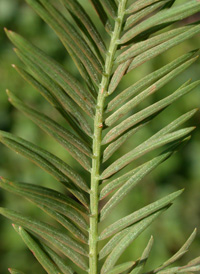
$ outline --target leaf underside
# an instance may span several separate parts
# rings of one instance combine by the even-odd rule
[[[183,20],[200,11],[200,1],[195,0],[179,5],[173,0],[138,0],[134,1],[96,0],[85,1],[93,8],[104,31],[100,31],[87,11],[85,3],[77,0],[60,0],[56,3],[48,0],[25,0],[31,7],[55,32],[75,65],[79,74],[77,78],[61,64],[54,60],[40,49],[15,32],[5,29],[6,34],[15,47],[14,51],[22,62],[22,66],[12,65],[20,75],[39,92],[66,121],[66,126],[55,120],[48,114],[29,105],[11,91],[6,91],[11,104],[24,114],[65,149],[76,162],[77,168],[73,168],[59,157],[41,147],[11,133],[0,131],[0,141],[9,148],[27,158],[50,174],[67,189],[70,195],[32,183],[14,182],[1,177],[0,182],[1,188],[25,198],[52,218],[57,226],[26,216],[22,213],[10,209],[0,208],[0,213],[11,220],[16,231],[47,273],[52,274],[75,274],[75,268],[90,274],[101,274],[184,273],[200,271],[200,257],[179,268],[171,265],[185,254],[195,237],[196,229],[182,247],[168,260],[156,268],[147,272],[143,272],[153,246],[153,237],[151,237],[140,257],[119,264],[118,260],[128,246],[162,214],[182,192],[182,190],[174,192],[135,211],[111,224],[105,224],[103,231],[98,230],[99,224],[106,221],[114,209],[148,174],[178,151],[189,139],[194,127],[182,127],[196,113],[197,109],[191,110],[174,119],[151,136],[130,149],[128,153],[119,156],[118,150],[130,138],[146,126],[168,107],[198,86],[200,81],[191,82],[189,79],[174,91],[168,91],[159,99],[146,106],[145,99],[155,100],[154,94],[165,88],[174,79],[193,64],[198,57],[196,49],[177,57],[172,61],[149,73],[144,77],[135,82],[131,81],[126,89],[121,88],[125,76],[149,61],[154,61],[156,57],[192,37],[200,32],[199,21],[190,24]],[[9,267],[9,272],[13,274],[22,274],[22,272]],[[98,242],[108,238],[106,243],[101,243],[101,250],[98,246]],[[99,200],[104,200],[103,206],[99,208]],[[89,174],[86,179],[80,169]],[[123,170],[126,166],[131,167],[128,172]]]

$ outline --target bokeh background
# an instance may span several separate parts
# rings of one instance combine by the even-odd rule
[[[127,199],[121,203],[109,218],[109,222],[112,222],[121,216],[128,214],[137,209],[176,190],[185,188],[184,193],[165,214],[146,231],[124,254],[121,259],[135,260],[140,255],[151,234],[155,236],[155,242],[150,262],[146,267],[153,268],[171,256],[180,247],[193,231],[194,227],[200,228],[200,114],[199,112],[186,124],[197,126],[190,142],[181,150],[146,178],[143,183],[128,195]],[[5,92],[7,88],[14,92],[28,103],[53,117],[61,123],[66,126],[63,120],[33,88],[21,78],[10,64],[21,64],[12,49],[12,45],[4,34],[3,28],[6,27],[20,33],[62,64],[78,77],[77,72],[64,48],[54,33],[28,6],[24,0],[0,0],[0,129],[12,132],[49,150],[68,162],[72,166],[83,172],[64,149],[44,133],[34,124],[10,105]],[[8,273],[8,267],[18,268],[29,274],[39,274],[44,272],[31,253],[24,245],[22,241],[14,231],[10,222],[0,216],[0,274]],[[39,184],[63,191],[62,187],[58,185],[52,177],[24,158],[16,154],[0,144],[0,175],[13,180]],[[160,115],[144,130],[130,140],[127,145],[122,147],[114,158],[118,157],[128,151],[137,144],[139,140],[144,140],[175,118],[193,108],[200,108],[200,88],[196,88],[192,93],[179,100]],[[184,53],[200,47],[200,36],[196,36],[162,55],[157,58],[152,62],[147,63],[130,75],[126,77],[116,92],[118,92],[130,84],[130,81],[135,81]],[[0,190],[0,205],[21,211],[32,216],[52,222],[36,208],[23,199]],[[200,78],[200,61],[198,60],[195,64],[152,97],[146,100],[140,107],[150,104],[177,88],[188,79],[196,80]],[[200,231],[189,252],[180,260],[183,264],[194,257],[200,255]],[[102,28],[88,3],[88,10],[101,32]],[[189,20],[200,20],[200,15],[196,14],[197,15]],[[179,0],[177,4],[186,2],[186,0]]]

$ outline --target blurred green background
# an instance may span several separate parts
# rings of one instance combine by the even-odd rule
[[[121,203],[109,218],[109,223],[151,202],[179,189],[185,188],[184,193],[164,215],[130,247],[121,259],[134,260],[140,255],[151,234],[155,236],[155,241],[149,268],[156,266],[173,254],[184,242],[195,227],[200,228],[200,116],[199,112],[186,124],[198,126],[190,142],[180,151],[145,179],[143,183],[128,195],[127,199]],[[64,121],[32,87],[23,80],[11,66],[11,64],[20,64],[12,49],[13,47],[5,35],[3,29],[5,27],[20,33],[62,64],[78,77],[77,73],[68,55],[54,33],[27,5],[24,0],[0,0],[0,129],[12,132],[41,146],[56,154],[81,172],[83,172],[64,149],[55,142],[30,121],[10,105],[5,92],[7,88],[14,92],[26,102],[43,111],[64,125]],[[18,268],[29,274],[35,273],[39,274],[44,272],[13,229],[10,222],[0,216],[0,274],[8,273],[7,268],[11,267]],[[26,159],[16,154],[0,144],[0,175],[12,180],[28,182],[63,190],[51,177]],[[164,126],[172,120],[192,108],[200,107],[200,88],[196,88],[192,93],[179,100],[160,115],[144,130],[134,137],[118,152],[117,157],[128,151],[140,141],[145,139]],[[167,52],[153,61],[146,64],[126,77],[119,87],[117,92],[130,85],[131,81],[136,81],[148,73],[172,60],[176,57],[200,46],[200,36],[197,36]],[[156,94],[147,100],[140,107],[153,102],[174,90],[188,79],[196,80],[200,78],[200,59],[192,67],[163,88]],[[0,190],[0,205],[21,211],[41,219],[51,220],[41,214],[39,210],[21,198]],[[193,257],[200,255],[200,231],[189,253],[180,261],[184,264]],[[101,31],[101,26],[88,3],[88,10]],[[196,15],[194,20],[199,20],[200,16]],[[183,3],[187,0],[181,0],[176,3]]]

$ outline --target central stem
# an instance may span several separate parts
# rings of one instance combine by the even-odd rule
[[[101,159],[101,143],[102,139],[103,117],[105,97],[107,96],[107,91],[111,77],[114,59],[118,44],[118,41],[120,37],[122,25],[125,13],[126,4],[127,0],[121,0],[119,2],[117,19],[116,17],[115,22],[114,30],[111,37],[110,43],[105,62],[105,66],[104,71],[99,89],[97,101],[96,112],[94,122],[93,152],[91,179],[90,205],[90,213],[91,211],[90,219],[89,242],[89,274],[97,274],[98,272],[97,265],[98,267],[98,212],[99,190],[100,173]]]

